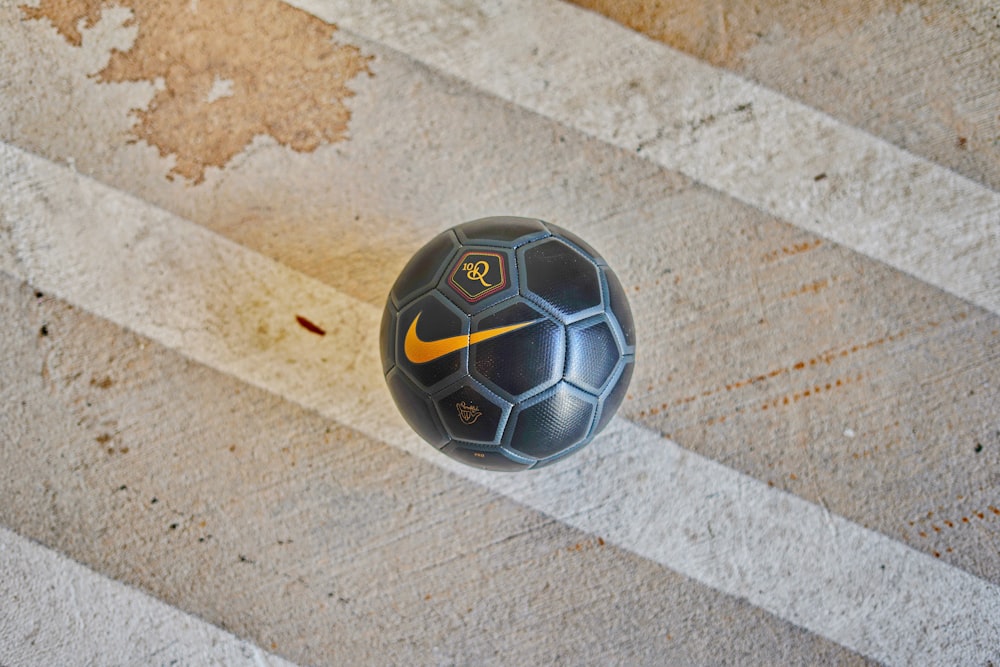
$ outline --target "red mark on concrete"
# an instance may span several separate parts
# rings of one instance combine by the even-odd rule
[[[309,331],[320,336],[325,336],[325,330],[304,317],[296,314],[296,320],[300,326]]]

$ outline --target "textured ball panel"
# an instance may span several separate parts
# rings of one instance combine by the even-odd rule
[[[599,394],[615,369],[621,356],[616,340],[604,316],[598,316],[569,326],[567,330],[568,341],[565,379],[595,394]]]
[[[424,392],[416,387],[397,367],[388,373],[386,379],[390,393],[404,418],[414,431],[430,444],[436,447],[442,446],[449,441],[444,430],[438,422],[436,412]]]
[[[554,310],[565,321],[571,321],[600,312],[602,304],[602,292],[598,267],[588,258],[562,241],[554,237],[530,244],[519,251],[522,293],[533,296]]]
[[[513,417],[513,428],[508,446],[513,450],[537,458],[544,458],[561,452],[584,440],[590,432],[596,408],[596,399],[564,382],[520,407]]]
[[[396,364],[419,386],[426,391],[434,392],[450,384],[466,374],[468,366],[468,346],[469,318],[437,291],[431,291],[420,297],[401,311],[397,321],[396,352]]]
[[[634,362],[630,358],[625,364],[620,375],[611,388],[602,398],[600,406],[600,412],[594,432],[595,435],[606,427],[607,424],[617,411],[625,397],[632,375],[634,367]]]
[[[445,270],[448,261],[459,246],[458,239],[450,229],[437,236],[416,252],[400,273],[390,292],[393,302],[397,307],[401,307],[436,284]]]
[[[449,435],[456,440],[486,444],[498,444],[512,405],[468,378],[458,386],[448,388],[435,401],[440,419]]]
[[[485,245],[515,247],[529,241],[545,237],[550,234],[541,221],[528,218],[508,216],[494,216],[480,219],[461,224],[454,228],[461,242],[466,245]]]
[[[551,223],[545,223],[551,232],[574,245],[595,261],[599,266],[606,266],[606,263],[602,256],[590,245],[581,238],[568,230]]]
[[[388,373],[390,369],[394,367],[395,363],[395,358],[396,320],[397,314],[390,299],[386,303],[383,313],[380,326],[379,343],[384,374]]]
[[[473,326],[477,332],[512,325],[529,324],[509,333],[472,345],[470,367],[473,375],[504,397],[514,400],[522,398],[542,390],[558,381],[562,374],[565,361],[565,340],[564,327],[519,296],[474,319]]]
[[[609,308],[620,327],[627,350],[634,347],[636,343],[634,323],[628,300],[624,289],[615,273],[609,268],[604,268],[603,272],[607,286],[609,297]]]
[[[516,461],[504,454],[499,448],[493,449],[475,449],[458,442],[451,442],[440,450],[452,458],[468,465],[482,469],[507,472],[513,472],[527,469],[532,463]]]

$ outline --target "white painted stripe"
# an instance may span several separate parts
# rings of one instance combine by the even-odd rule
[[[94,572],[66,557],[0,527],[0,664],[24,667],[62,665],[241,665],[284,667],[292,664],[212,625],[176,609],[144,593]]]
[[[514,476],[484,473],[450,461],[415,437],[392,408],[383,380],[374,337],[380,314],[377,309],[150,205],[10,146],[0,145],[1,269],[37,287],[157,341],[207,365],[275,393],[556,518],[731,595],[742,597],[778,616],[878,660],[898,664],[975,664],[995,657],[1000,641],[1000,588],[824,510],[686,450],[637,425],[617,419],[606,434],[584,452],[552,468]],[[301,313],[327,330],[322,338],[303,330],[294,320]]]
[[[996,313],[1000,313],[1000,195],[994,191],[736,75],[705,64],[599,16],[556,0],[485,0],[457,3],[446,0],[406,0],[391,3],[355,2],[351,0],[289,0],[293,4],[347,30],[376,41],[511,102],[614,145],[632,151],[789,222],[890,265]]]

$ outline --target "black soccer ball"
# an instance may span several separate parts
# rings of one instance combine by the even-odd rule
[[[625,396],[634,365],[635,333],[627,296],[613,271],[594,249],[570,232],[541,220],[513,217],[489,217],[461,224],[436,236],[412,257],[393,285],[382,318],[380,340],[383,369],[391,395],[408,424],[436,449],[466,464],[493,470],[514,471],[546,465],[582,449],[606,426]]]

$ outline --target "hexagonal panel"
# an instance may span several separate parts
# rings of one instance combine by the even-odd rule
[[[390,371],[386,378],[389,390],[401,414],[414,431],[433,446],[440,448],[447,442],[448,438],[438,420],[436,411],[427,396],[420,390],[401,372],[398,367]]]
[[[619,408],[626,395],[634,367],[634,360],[629,357],[625,361],[620,372],[616,372],[617,377],[603,395],[600,402],[598,419],[594,431],[594,435],[603,430]]]
[[[507,247],[513,248],[533,240],[549,236],[549,232],[540,220],[509,216],[494,216],[471,221],[457,226],[455,230],[462,244],[470,244]]]
[[[572,322],[601,312],[603,301],[601,283],[598,268],[592,261],[563,241],[550,237],[518,249],[519,272],[522,293],[546,305],[559,315],[564,322]]]
[[[395,364],[395,335],[396,313],[394,306],[392,304],[391,299],[387,299],[381,320],[379,342],[383,371],[385,375]]]
[[[508,327],[520,327],[473,343],[471,347],[470,372],[493,391],[508,400],[517,400],[541,391],[561,379],[565,357],[565,335],[563,327],[521,296],[503,303],[473,319],[473,337],[487,335],[491,331],[501,332]]]
[[[460,309],[469,314],[474,314],[482,311],[501,301],[517,294],[518,284],[513,251],[508,249],[483,247],[463,248],[451,261],[438,286],[439,291],[449,297]]]
[[[415,253],[400,273],[390,292],[390,296],[397,308],[401,308],[415,298],[435,285],[445,271],[451,256],[459,246],[457,238],[452,231],[448,230],[435,237]]]
[[[467,374],[470,319],[435,289],[402,309],[397,319],[396,351],[396,364],[420,387],[433,393],[455,382]]]
[[[605,267],[602,271],[607,289],[609,308],[617,323],[623,338],[626,352],[634,348],[636,341],[634,323],[626,293],[615,273],[609,267]]]
[[[558,236],[566,240],[575,245],[586,254],[590,256],[598,265],[605,266],[606,263],[602,256],[589,244],[577,235],[570,231],[554,224],[546,222],[545,224],[553,234]]]
[[[512,414],[512,426],[506,430],[510,435],[508,445],[512,450],[537,458],[544,458],[561,452],[579,443],[589,435],[596,409],[597,399],[565,382],[560,382],[556,387],[527,402]]]
[[[468,465],[482,469],[505,472],[515,472],[528,468],[533,463],[515,460],[507,456],[499,447],[493,448],[481,448],[461,442],[451,442],[440,450],[452,458]]]
[[[434,398],[440,419],[449,435],[456,440],[486,444],[498,444],[512,405],[494,394],[475,381],[468,379],[456,386],[449,387]]]
[[[608,381],[622,355],[615,337],[605,317],[601,315],[567,326],[567,354],[565,379],[580,387],[598,395]]]

